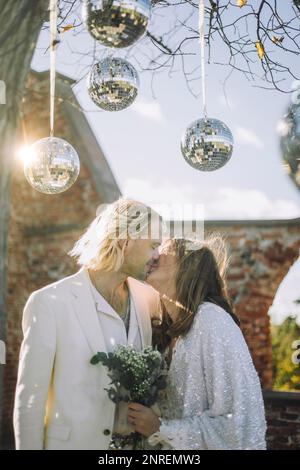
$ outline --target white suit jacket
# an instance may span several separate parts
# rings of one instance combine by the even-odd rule
[[[109,399],[105,390],[109,383],[106,368],[101,365],[90,365],[90,359],[98,351],[106,351],[106,346],[85,271],[83,267],[78,273],[43,288],[31,294],[24,309],[22,329],[24,337],[21,349],[14,410],[14,424],[16,449],[107,449],[109,444],[114,421],[115,405]],[[132,278],[128,278],[129,288],[135,303],[143,348],[152,344],[151,316],[160,308],[158,294],[150,287]]]

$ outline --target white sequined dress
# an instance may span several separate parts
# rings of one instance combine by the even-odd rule
[[[174,349],[169,371],[167,388],[159,403],[162,414],[162,423],[159,431],[147,439],[152,445],[160,443],[163,449],[196,450],[209,449],[265,449],[265,434],[266,428],[264,408],[260,383],[247,346],[241,331],[227,312],[210,302],[205,302],[199,308],[190,331],[185,337],[179,338]]]

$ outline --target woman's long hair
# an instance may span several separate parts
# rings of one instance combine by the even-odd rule
[[[177,270],[175,282],[176,290],[176,298],[171,301],[175,302],[179,312],[176,322],[172,322],[163,303],[162,306],[162,317],[160,326],[153,320],[153,343],[162,351],[169,345],[173,338],[186,335],[189,331],[193,323],[195,315],[200,305],[204,302],[211,302],[223,308],[232,318],[239,327],[240,323],[238,318],[235,314],[227,293],[225,278],[228,262],[226,244],[221,236],[211,236],[198,246],[189,240],[181,239],[176,239],[170,240],[170,249],[173,250],[176,257]]]

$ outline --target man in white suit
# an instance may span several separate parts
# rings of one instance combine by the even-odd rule
[[[20,354],[20,360],[14,411],[16,449],[108,449],[113,434],[129,424],[117,421],[122,417],[116,410],[116,405],[109,399],[106,391],[109,381],[105,367],[90,365],[90,358],[99,351],[112,352],[118,344],[130,344],[139,349],[149,346],[152,338],[151,317],[157,315],[160,307],[158,295],[151,287],[143,283],[151,269],[159,260],[158,247],[161,243],[160,232],[161,219],[157,214],[138,202],[126,199],[121,199],[105,209],[92,223],[70,253],[76,258],[81,268],[79,272],[32,293],[25,306],[22,325],[24,336]]]

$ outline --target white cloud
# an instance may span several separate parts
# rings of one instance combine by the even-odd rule
[[[262,149],[264,146],[263,142],[260,139],[254,131],[250,129],[242,127],[237,127],[234,134],[235,141],[239,144],[244,145],[249,145],[257,149]]]
[[[239,219],[290,218],[299,216],[299,207],[292,201],[278,198],[276,199],[269,198],[266,194],[259,190],[255,189],[239,189],[228,187],[221,187],[215,192],[215,196],[210,198],[206,203],[206,217],[213,218],[224,218],[228,219],[233,218]]]
[[[130,109],[131,110],[141,115],[142,116],[154,121],[157,122],[161,123],[165,121],[165,117],[164,116],[160,105],[158,101],[151,101],[139,100],[135,102],[134,102]]]
[[[206,189],[202,191],[188,185],[179,185],[167,179],[161,182],[154,184],[149,181],[135,178],[131,178],[124,181],[123,192],[124,195],[138,199],[151,205],[159,203],[170,204],[203,204],[205,219],[270,219],[299,217],[299,208],[296,203],[287,199],[279,198],[271,198],[261,191],[256,189],[243,189],[228,187],[221,187],[209,190]]]
[[[131,178],[126,180],[123,189],[123,193],[125,196],[134,197],[146,202],[159,203],[166,202],[164,203],[180,202],[184,203],[192,201],[195,195],[193,189],[188,186],[180,186],[180,187],[169,180],[165,180],[162,184],[153,184],[149,181],[136,178]]]

